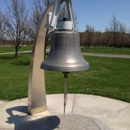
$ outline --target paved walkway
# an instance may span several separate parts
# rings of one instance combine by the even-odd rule
[[[107,57],[120,58],[130,58],[130,55],[125,55],[111,54],[107,54],[93,53],[83,53],[85,52],[81,53],[85,56],[92,56],[103,57]],[[21,51],[23,52],[18,52],[19,54],[22,53],[31,53],[33,51]],[[11,52],[7,53],[0,53],[0,55],[7,54],[14,54],[14,52]],[[46,50],[49,51],[49,49]]]
[[[89,128],[87,130],[130,130],[130,104],[128,103],[113,99],[103,97],[99,96],[90,95],[76,94],[68,94],[68,99],[66,108],[66,112],[67,114],[65,118],[63,115],[63,101],[64,95],[62,94],[55,94],[53,95],[47,95],[47,100],[48,110],[46,111],[32,116],[27,114],[27,98],[13,101],[0,105],[0,130],[44,130],[50,130],[54,129],[58,130],[62,127],[62,130],[74,130],[85,130],[87,129],[82,127],[88,124]],[[75,127],[78,126],[78,128],[76,129],[72,129],[74,121],[74,117],[77,122],[75,122]],[[93,128],[90,129],[91,124]],[[51,128],[51,129],[46,128],[48,127]]]
[[[85,56],[92,56],[103,57],[107,57],[120,58],[130,58],[130,55],[125,55],[111,54],[106,54],[92,53],[81,53]]]
[[[20,54],[25,53],[31,53],[33,51],[23,51],[19,52],[21,51],[17,52]],[[6,53],[0,53],[0,55],[9,54],[15,54],[15,52],[10,52]]]

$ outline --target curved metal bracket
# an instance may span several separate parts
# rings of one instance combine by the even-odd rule
[[[28,112],[29,114],[33,114],[41,112],[47,110],[46,96],[45,87],[44,71],[40,69],[40,66],[44,59],[44,55],[45,41],[47,28],[46,30],[45,26],[47,19],[47,15],[48,13],[53,11],[54,7],[54,3],[51,3],[47,9],[45,11],[42,17],[37,34],[35,40],[35,42],[33,46],[31,59],[30,68],[29,82],[28,87]]]
[[[58,25],[59,21],[58,23],[58,18],[60,7],[62,3],[62,2],[66,2],[66,6],[67,6],[69,23],[71,22],[71,24],[66,23],[68,24],[66,27],[68,26],[70,31],[71,30],[72,30],[76,27],[74,15],[72,3],[72,0],[55,0],[55,4],[53,12],[49,15],[48,20],[48,24],[47,22],[46,26],[49,30],[49,33],[55,30],[55,29],[59,29],[57,25]]]

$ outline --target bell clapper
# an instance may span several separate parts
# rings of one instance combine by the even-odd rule
[[[66,111],[65,110],[67,102],[67,84],[68,72],[63,72],[64,76],[64,118],[66,115]]]

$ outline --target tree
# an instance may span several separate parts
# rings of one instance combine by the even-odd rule
[[[42,0],[33,0],[32,7],[31,16],[29,20],[29,24],[30,22],[28,30],[28,34],[31,40],[34,41],[35,37],[38,27],[39,23],[45,8],[44,9],[45,4],[44,6],[44,0],[40,1]]]
[[[87,36],[86,38],[86,34],[87,33],[84,32],[80,33],[80,44],[86,46]]]
[[[33,0],[32,5],[32,12],[29,22],[30,24],[28,30],[28,35],[30,38],[32,42],[34,42],[36,33],[37,33],[37,30],[42,16],[44,12],[48,5],[49,7],[50,3],[54,0]],[[49,36],[47,32],[46,36],[45,45],[45,51],[46,53],[46,48],[50,43],[50,34]]]
[[[4,22],[5,17],[4,16],[2,12],[1,11],[0,9],[0,45],[4,44],[5,40],[5,34],[6,30]]]
[[[6,37],[7,37],[9,42],[15,49],[15,56],[13,57],[17,58],[18,54],[18,50],[22,47],[22,45],[27,38],[27,27],[28,27],[27,23],[27,19],[28,15],[25,5],[24,0],[11,0],[11,5],[8,5],[7,1],[5,0],[6,2],[7,8],[5,16],[6,16],[5,20],[4,21],[6,28]]]
[[[43,0],[45,6],[47,7],[50,3],[54,1],[55,0]]]
[[[127,30],[124,24],[120,23],[120,28],[119,33],[120,31],[119,43],[122,51],[123,44],[125,44],[126,40],[126,32]]]
[[[110,38],[111,40],[111,33],[107,27],[105,29],[104,36],[104,40],[106,48],[106,52],[111,42]]]
[[[130,47],[130,28],[128,29],[127,40],[127,47]]]
[[[99,31],[95,31],[93,38],[93,43],[96,47],[97,44],[98,48],[101,46],[101,39],[102,33]]]
[[[84,46],[88,47],[88,52],[91,44],[92,44],[93,40],[94,33],[95,31],[94,27],[91,26],[87,24],[86,27],[86,32],[85,30],[86,36],[86,40],[87,38],[86,45]]]
[[[47,6],[49,6],[49,4],[53,1],[55,0],[33,0],[32,5],[32,12],[29,22],[30,24],[28,34],[30,37],[32,41],[34,41],[37,30],[42,16]]]
[[[113,43],[113,52],[114,52],[116,45],[118,42],[120,34],[120,22],[118,21],[117,20],[115,16],[113,16],[113,18],[110,22],[110,26],[111,27],[107,28],[107,32],[110,32],[111,35],[109,35],[112,43]]]

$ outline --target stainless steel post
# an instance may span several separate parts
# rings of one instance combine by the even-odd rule
[[[50,3],[52,4],[46,9],[44,13],[40,24],[39,27],[36,37],[35,42],[33,46],[32,54],[31,58],[30,69],[29,81],[28,88],[28,112],[29,114],[33,114],[41,112],[47,110],[46,96],[45,87],[44,75],[44,71],[40,69],[41,63],[43,62],[44,58],[45,39],[46,35],[46,30],[45,26],[47,19],[47,14],[52,11],[54,7],[54,3]]]

